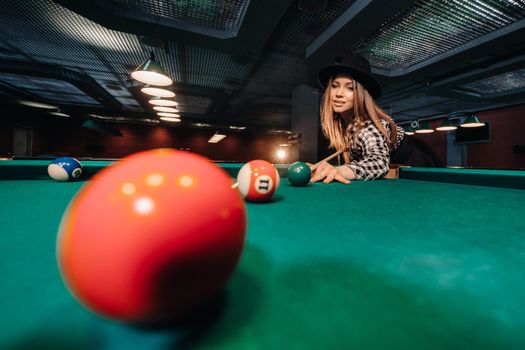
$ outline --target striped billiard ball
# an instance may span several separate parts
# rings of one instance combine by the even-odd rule
[[[276,168],[270,163],[264,160],[252,160],[243,165],[239,171],[237,177],[238,189],[245,200],[253,202],[265,202],[270,201],[272,197],[278,189],[280,182],[280,177]]]
[[[79,178],[82,174],[82,166],[80,162],[76,159],[71,157],[61,157],[53,160],[48,166],[48,173],[51,178],[57,181],[70,181]]]

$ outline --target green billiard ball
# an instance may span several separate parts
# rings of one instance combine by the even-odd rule
[[[311,172],[310,167],[306,163],[302,162],[295,162],[289,166],[287,175],[288,179],[293,186],[306,186],[310,182],[311,176]]]

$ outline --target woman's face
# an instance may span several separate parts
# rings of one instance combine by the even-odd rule
[[[333,80],[331,84],[330,91],[330,95],[332,108],[335,113],[345,114],[349,113],[353,111],[353,87],[353,81],[350,76],[346,75],[337,75]]]

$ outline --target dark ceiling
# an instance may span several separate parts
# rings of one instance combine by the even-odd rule
[[[74,118],[98,118],[121,123],[159,123],[158,118],[140,89],[143,85],[130,78],[130,73],[148,58],[151,50],[174,80],[173,89],[183,122],[176,127],[194,127],[210,125],[214,128],[244,127],[263,132],[282,132],[291,130],[292,91],[295,86],[306,84],[317,90],[316,71],[349,49],[357,51],[369,59],[377,78],[383,84],[383,95],[378,102],[399,122],[480,111],[525,103],[525,1],[517,0],[298,0],[95,0],[85,1],[63,0],[8,0],[3,2],[0,17],[0,97],[5,104],[23,100],[49,103]]]

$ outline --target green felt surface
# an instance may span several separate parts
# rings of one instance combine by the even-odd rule
[[[501,187],[508,188],[525,189],[525,171],[521,170],[499,170],[477,169],[451,168],[406,168],[402,167],[400,170],[400,178],[406,179],[443,182],[475,185]]]
[[[217,300],[192,322],[155,328],[145,328],[123,325],[101,319],[82,308],[69,294],[61,282],[55,259],[55,239],[60,218],[69,201],[85,182],[60,183],[49,180],[1,180],[0,185],[0,272],[3,278],[0,287],[0,349],[261,349],[467,349],[525,349],[525,220],[525,192],[521,190],[406,180],[388,180],[325,185],[319,184],[296,188],[283,181],[273,203],[248,204],[248,231],[246,247],[237,270]]]

